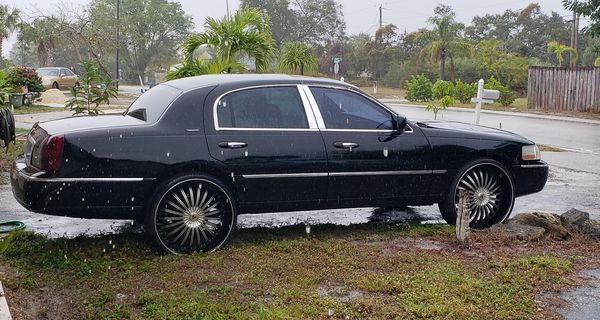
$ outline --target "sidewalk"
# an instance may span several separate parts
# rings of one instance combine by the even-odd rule
[[[586,119],[566,116],[558,114],[550,114],[550,115],[527,112],[518,112],[502,111],[488,110],[482,109],[481,112],[483,114],[492,114],[530,118],[552,120],[564,121],[589,124],[600,125],[600,120]],[[378,100],[387,105],[425,109],[426,105],[410,104],[406,104],[406,100],[392,99],[380,99]],[[455,107],[451,107],[446,109],[452,111],[474,113],[474,109],[462,108]]]

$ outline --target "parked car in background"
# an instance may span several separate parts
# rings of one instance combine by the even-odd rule
[[[473,228],[485,228],[505,220],[511,213],[515,198],[542,190],[548,176],[548,165],[541,160],[538,147],[530,140],[506,131],[463,123],[434,121],[411,122],[350,84],[327,79],[263,74],[259,75],[209,75],[176,80],[157,85],[139,97],[123,114],[77,117],[35,124],[28,136],[23,155],[15,160],[11,173],[13,193],[18,201],[29,210],[46,214],[93,218],[142,219],[160,249],[173,253],[211,251],[222,247],[233,234],[238,214],[359,207],[389,207],[438,204],[443,218],[451,224],[456,221],[459,190],[466,190]]]
[[[76,85],[79,85],[79,78],[74,72],[67,68],[63,67],[43,67],[36,70],[38,74],[41,78],[43,87],[46,89],[55,88],[53,89],[69,88]]]

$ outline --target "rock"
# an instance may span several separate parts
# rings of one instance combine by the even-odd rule
[[[533,226],[520,224],[498,224],[491,227],[490,230],[495,234],[500,237],[512,239],[516,239],[524,241],[535,241],[539,240],[543,238],[546,232],[545,228]]]
[[[588,238],[594,240],[600,240],[600,228],[599,228],[592,224],[589,217],[589,213],[585,212],[575,209],[570,209],[564,213],[560,216],[562,225],[567,229],[574,233],[578,233],[582,234]]]
[[[553,214],[545,213],[533,212],[535,213],[522,213],[517,215],[513,218],[508,221],[508,224],[525,225],[542,228],[549,234],[557,238],[566,239],[570,237],[570,233],[562,224],[561,218],[558,216]]]

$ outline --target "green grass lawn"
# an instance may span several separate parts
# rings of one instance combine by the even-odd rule
[[[102,319],[311,319],[332,317],[339,319],[401,319],[416,318],[461,319],[513,319],[544,318],[551,311],[540,312],[535,301],[543,290],[557,290],[571,284],[570,275],[587,264],[587,257],[599,255],[598,245],[590,242],[574,244],[549,242],[531,243],[505,243],[489,237],[487,233],[475,233],[472,247],[462,247],[454,240],[453,227],[445,225],[426,225],[390,226],[367,224],[351,226],[314,226],[310,237],[306,236],[302,226],[273,229],[243,229],[225,249],[214,253],[179,256],[164,256],[156,253],[144,235],[132,233],[89,238],[51,240],[26,232],[17,232],[0,242],[0,266],[5,272],[0,275],[14,314],[22,318],[40,318],[40,313],[49,318]],[[44,301],[61,301],[46,305]]]
[[[56,108],[42,105],[38,105],[34,104],[35,105],[27,106],[23,106],[15,108],[14,109],[14,113],[17,114],[29,114],[33,113],[52,112],[63,111],[67,110],[64,108]]]

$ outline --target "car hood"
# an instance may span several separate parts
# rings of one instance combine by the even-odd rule
[[[62,119],[42,122],[37,125],[41,127],[49,134],[51,134],[67,133],[75,131],[84,130],[104,128],[109,128],[140,125],[148,124],[146,122],[130,116],[126,116],[122,114],[104,114],[106,115],[88,116],[78,116]]]
[[[504,141],[508,140],[526,144],[533,144],[533,142],[517,134],[504,130],[478,125],[467,123],[451,121],[424,121],[416,123],[428,137],[434,137],[460,138],[475,139],[498,140]]]

